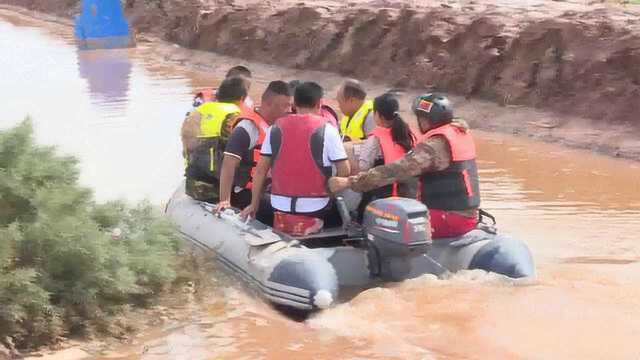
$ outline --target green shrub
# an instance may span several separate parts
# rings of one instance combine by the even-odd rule
[[[110,316],[116,314],[122,306],[132,303],[139,304],[155,294],[176,277],[175,268],[178,240],[172,226],[147,202],[130,208],[124,202],[94,203],[91,192],[77,184],[79,172],[76,159],[55,155],[55,148],[39,146],[34,143],[31,124],[28,120],[0,135],[0,339],[10,336],[18,346],[26,347],[54,341],[61,334],[104,328]],[[112,232],[116,227],[122,230],[122,236],[112,237]]]

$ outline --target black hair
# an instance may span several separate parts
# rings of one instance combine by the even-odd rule
[[[366,91],[359,81],[352,79],[347,79],[343,84],[343,96],[346,98],[355,98],[361,100],[365,100],[367,93]]]
[[[302,84],[302,81],[297,79],[287,82],[291,90],[294,91],[295,91],[295,88],[301,84]]]
[[[399,113],[399,103],[396,97],[390,93],[386,93],[379,96],[374,99],[374,111],[379,113],[384,119],[391,122],[391,131],[393,142],[399,145],[407,152],[414,147],[416,140],[415,136],[411,131],[409,126],[401,117]]]
[[[270,82],[262,95],[262,102],[272,97],[277,95],[288,96],[288,97],[292,96],[291,90],[288,84],[283,81],[278,80]]]
[[[309,81],[311,82],[304,82],[299,85],[295,88],[294,99],[294,103],[297,108],[313,108],[317,106],[320,102],[324,94],[323,88],[319,84]]]
[[[248,78],[252,78],[252,73],[247,67],[240,65],[233,67],[229,69],[225,77],[226,78],[242,76]]]
[[[217,90],[216,96],[218,102],[234,103],[240,101],[247,96],[247,90],[246,83],[244,79],[240,77],[231,77],[226,79],[222,82]]]

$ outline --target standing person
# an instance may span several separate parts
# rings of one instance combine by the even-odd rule
[[[236,77],[232,77],[223,81],[218,90],[218,101],[204,103],[195,109],[185,120],[182,126],[181,135],[186,163],[185,175],[186,179],[186,193],[198,201],[218,202],[218,195],[219,185],[218,176],[219,154],[224,150],[225,142],[229,135],[232,124],[241,111],[241,106],[247,94],[244,79]]]
[[[230,206],[242,209],[251,204],[251,190],[257,164],[260,158],[260,151],[266,135],[267,128],[273,124],[277,119],[287,114],[292,105],[292,97],[288,84],[282,81],[271,81],[262,95],[260,107],[255,110],[244,108],[238,117],[232,133],[224,151],[220,181],[220,201],[218,205],[218,212]]]
[[[376,167],[350,177],[336,177],[329,180],[330,191],[336,192],[347,188],[364,192],[399,181],[404,181],[416,176],[420,179],[420,199],[429,209],[433,239],[460,236],[474,229],[478,222],[478,211],[480,204],[480,195],[475,146],[473,138],[465,128],[453,124],[453,108],[448,98],[440,94],[426,94],[417,97],[412,106],[422,134],[420,141],[413,150],[400,159],[392,163]]]
[[[326,183],[334,166],[338,176],[348,176],[350,170],[348,160],[337,129],[328,125],[326,119],[318,115],[323,95],[323,88],[314,82],[304,82],[295,89],[294,102],[297,113],[278,119],[268,132],[262,147],[261,157],[257,167],[252,194],[252,204],[243,211],[243,217],[254,217],[258,209],[267,173],[270,169],[272,182],[270,201],[275,211],[274,228],[294,236],[307,235],[321,230],[324,224],[324,220],[331,205]]]
[[[374,129],[376,125],[373,116],[373,101],[366,99],[367,93],[359,81],[351,79],[347,79],[339,88],[337,94],[337,99],[340,110],[344,115],[340,123],[340,132],[344,141],[351,141],[358,142],[365,139],[370,132]]]
[[[373,102],[373,114],[377,126],[371,131],[368,138],[359,146],[354,147],[355,156],[358,160],[358,166],[357,171],[365,171],[375,166],[393,163],[401,158],[415,146],[416,138],[409,126],[401,117],[399,111],[399,103],[395,96],[388,92],[375,98]],[[416,181],[412,179],[402,183],[395,182],[389,185],[383,186],[365,193],[360,206],[360,214],[369,202],[374,200],[393,196],[416,197]]]

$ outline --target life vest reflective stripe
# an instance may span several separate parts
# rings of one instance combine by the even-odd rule
[[[324,138],[324,130],[327,125],[326,119],[318,115],[306,114],[302,115],[292,114],[277,120],[271,131],[270,136],[272,151],[272,194],[292,198],[291,212],[295,214],[295,203],[297,198],[312,197],[328,197],[326,182],[332,169],[324,167],[322,158]]]
[[[264,141],[268,127],[268,125],[264,118],[254,110],[246,106],[242,106],[242,111],[235,122],[234,127],[242,120],[249,120],[255,125],[259,132],[257,141],[252,151],[252,160],[251,167],[248,169],[242,166],[236,171],[236,184],[247,189],[251,189],[253,185],[252,181],[256,172],[256,167],[261,155],[261,147]]]
[[[352,140],[358,140],[366,138],[366,135],[364,131],[364,126],[366,119],[369,114],[373,109],[373,101],[369,100],[370,101],[365,101],[352,117],[344,116],[341,121],[340,126],[340,132],[343,137],[347,137]]]
[[[479,180],[476,159],[476,152],[474,140],[470,134],[450,124],[447,124],[431,130],[423,136],[423,141],[436,136],[443,136],[449,145],[451,156],[451,165],[444,171],[424,173],[421,177],[421,199],[430,209],[449,210],[465,210],[478,208],[480,204]]]
[[[219,137],[225,119],[231,114],[239,114],[241,110],[236,104],[213,102],[208,102],[199,106],[196,110],[201,116],[200,125],[200,131],[199,138],[212,138]]]
[[[197,147],[188,157],[187,172],[191,172],[190,167],[196,167],[202,171],[207,170],[209,176],[216,177],[219,159],[224,144],[220,140],[222,126],[226,118],[240,113],[240,108],[234,104],[213,102],[209,102],[201,105],[195,109],[200,115],[200,130],[198,135],[199,143]]]
[[[383,157],[384,163],[385,164],[393,163],[403,157],[406,153],[405,149],[401,146],[395,143],[392,137],[391,128],[387,128],[379,126],[375,127],[369,135],[374,136],[378,139]],[[392,196],[398,196],[398,183],[396,182],[392,184]]]

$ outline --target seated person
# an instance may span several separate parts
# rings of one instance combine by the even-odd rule
[[[241,111],[241,105],[247,94],[245,83],[241,78],[232,77],[223,81],[218,91],[218,100],[213,102],[207,102],[201,105],[184,120],[181,130],[181,136],[186,164],[185,174],[186,180],[186,194],[197,200],[218,203],[219,197],[219,187],[218,156],[224,149],[227,136],[225,129],[229,128]]]
[[[359,142],[365,139],[375,126],[372,109],[373,107],[373,101],[366,99],[367,95],[366,91],[360,82],[352,79],[347,79],[339,88],[336,97],[340,110],[344,115],[340,122],[340,132],[345,142]]]
[[[367,170],[375,166],[387,164],[397,161],[413,148],[416,142],[416,137],[399,113],[399,101],[389,92],[375,98],[373,104],[373,113],[376,126],[368,135],[370,136],[362,143],[353,146],[354,156],[357,160],[356,169],[351,169],[357,172]],[[359,208],[360,217],[366,206],[371,202],[378,199],[396,196],[415,198],[417,191],[417,179],[413,178],[400,183],[396,182],[364,193]]]
[[[323,88],[313,82],[304,82],[295,89],[294,102],[297,113],[280,118],[268,131],[264,141],[252,188],[252,203],[241,213],[244,218],[248,216],[254,217],[259,208],[264,184],[269,170],[271,170],[272,186],[270,200],[275,211],[274,228],[285,233],[295,236],[309,235],[322,229],[327,212],[332,207],[326,184],[327,180],[332,174],[332,165],[335,166],[337,176],[348,176],[350,171],[348,160],[337,129],[328,125],[326,119],[318,115],[323,94]]]
[[[320,108],[320,115],[326,119],[332,125],[338,129],[338,115],[336,111],[330,106],[326,104],[322,101]],[[296,87],[302,83],[301,81],[297,80],[293,80],[288,83],[293,93]],[[292,108],[292,113],[296,113],[296,109],[294,105]]]
[[[429,94],[420,95],[412,105],[422,136],[413,150],[393,163],[378,166],[350,177],[335,177],[329,180],[330,189],[334,192],[350,188],[356,191],[368,191],[400,181],[405,181],[417,176],[420,180],[419,199],[428,207],[433,239],[447,238],[460,236],[474,229],[478,223],[478,214],[481,198],[474,140],[469,131],[464,126],[454,123],[453,107],[448,98],[441,94]]]
[[[266,130],[279,118],[287,114],[292,104],[292,98],[288,84],[282,81],[271,81],[261,97],[261,106],[255,110],[244,107],[238,116],[224,151],[220,179],[220,201],[218,205],[218,212],[230,206],[242,209],[249,205],[251,201],[251,189],[253,185],[253,178],[260,155],[260,151],[266,135]]]

